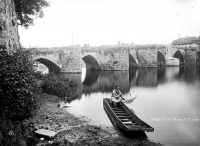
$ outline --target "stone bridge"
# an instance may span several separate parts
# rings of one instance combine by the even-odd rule
[[[69,72],[73,73],[76,72],[81,72],[81,67],[85,64],[87,69],[100,70],[128,70],[133,67],[137,66],[138,67],[156,67],[159,65],[166,65],[166,61],[168,57],[174,57],[179,59],[181,64],[188,64],[190,65],[199,64],[199,59],[198,55],[199,49],[198,47],[194,48],[184,48],[160,45],[133,45],[135,46],[127,45],[114,45],[112,46],[88,47],[73,46],[56,48],[41,48],[34,51],[33,60],[37,61],[45,65],[50,71]]]

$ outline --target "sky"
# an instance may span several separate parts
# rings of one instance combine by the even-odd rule
[[[28,29],[26,29],[19,27],[20,40],[23,46],[28,47],[56,47],[74,45],[78,44],[82,46],[85,44],[90,44],[91,46],[110,45],[118,44],[118,42],[128,44],[134,43],[135,44],[168,44],[179,37],[192,36],[200,36],[200,0],[46,0],[50,2],[50,7],[44,9],[44,17],[36,19],[34,22],[35,24]]]

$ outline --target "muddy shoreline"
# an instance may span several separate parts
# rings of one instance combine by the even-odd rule
[[[71,114],[71,112],[67,112],[66,107],[60,106],[59,100],[56,96],[48,95],[40,95],[38,98],[39,107],[35,115],[30,120],[33,124],[35,130],[41,129],[45,129],[57,132],[56,136],[52,139],[37,135],[34,134],[36,140],[38,141],[34,145],[40,146],[53,145],[57,146],[78,145],[82,146],[83,145],[98,145],[113,146],[124,145],[131,146],[136,145],[136,146],[140,145],[145,146],[159,146],[162,144],[148,140],[144,133],[124,133],[117,130],[113,127],[111,127],[92,121],[86,117],[82,116],[77,113]]]

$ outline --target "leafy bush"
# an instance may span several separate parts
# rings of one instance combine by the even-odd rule
[[[76,83],[65,78],[61,76],[57,75],[53,73],[49,73],[51,74],[46,75],[43,80],[42,87],[43,91],[48,94],[55,95],[59,97],[66,102],[70,102],[75,99],[78,98],[77,89],[77,85]]]
[[[0,115],[1,117],[5,117],[7,119],[16,120],[20,120],[20,121],[30,116],[34,110],[36,106],[34,93],[36,90],[36,85],[35,83],[36,81],[33,74],[34,73],[32,60],[31,62],[30,57],[31,59],[29,51],[25,51],[24,49],[16,50],[13,54],[9,54],[5,51],[6,49],[7,48],[3,48],[0,52],[0,106]]]
[[[0,145],[3,146],[18,146],[20,142],[25,141],[30,144],[29,140],[30,134],[31,133],[35,130],[32,123],[26,121],[22,122],[17,122],[6,119],[1,119],[0,117]]]

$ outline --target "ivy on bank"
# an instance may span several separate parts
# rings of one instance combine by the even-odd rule
[[[5,117],[8,119],[15,120],[19,120],[19,121],[31,116],[32,113],[36,107],[34,94],[36,87],[36,81],[34,77],[34,73],[32,61],[30,59],[30,52],[22,49],[17,50],[13,54],[9,54],[7,53],[5,48],[3,48],[0,52],[0,106],[0,115],[1,117]]]

